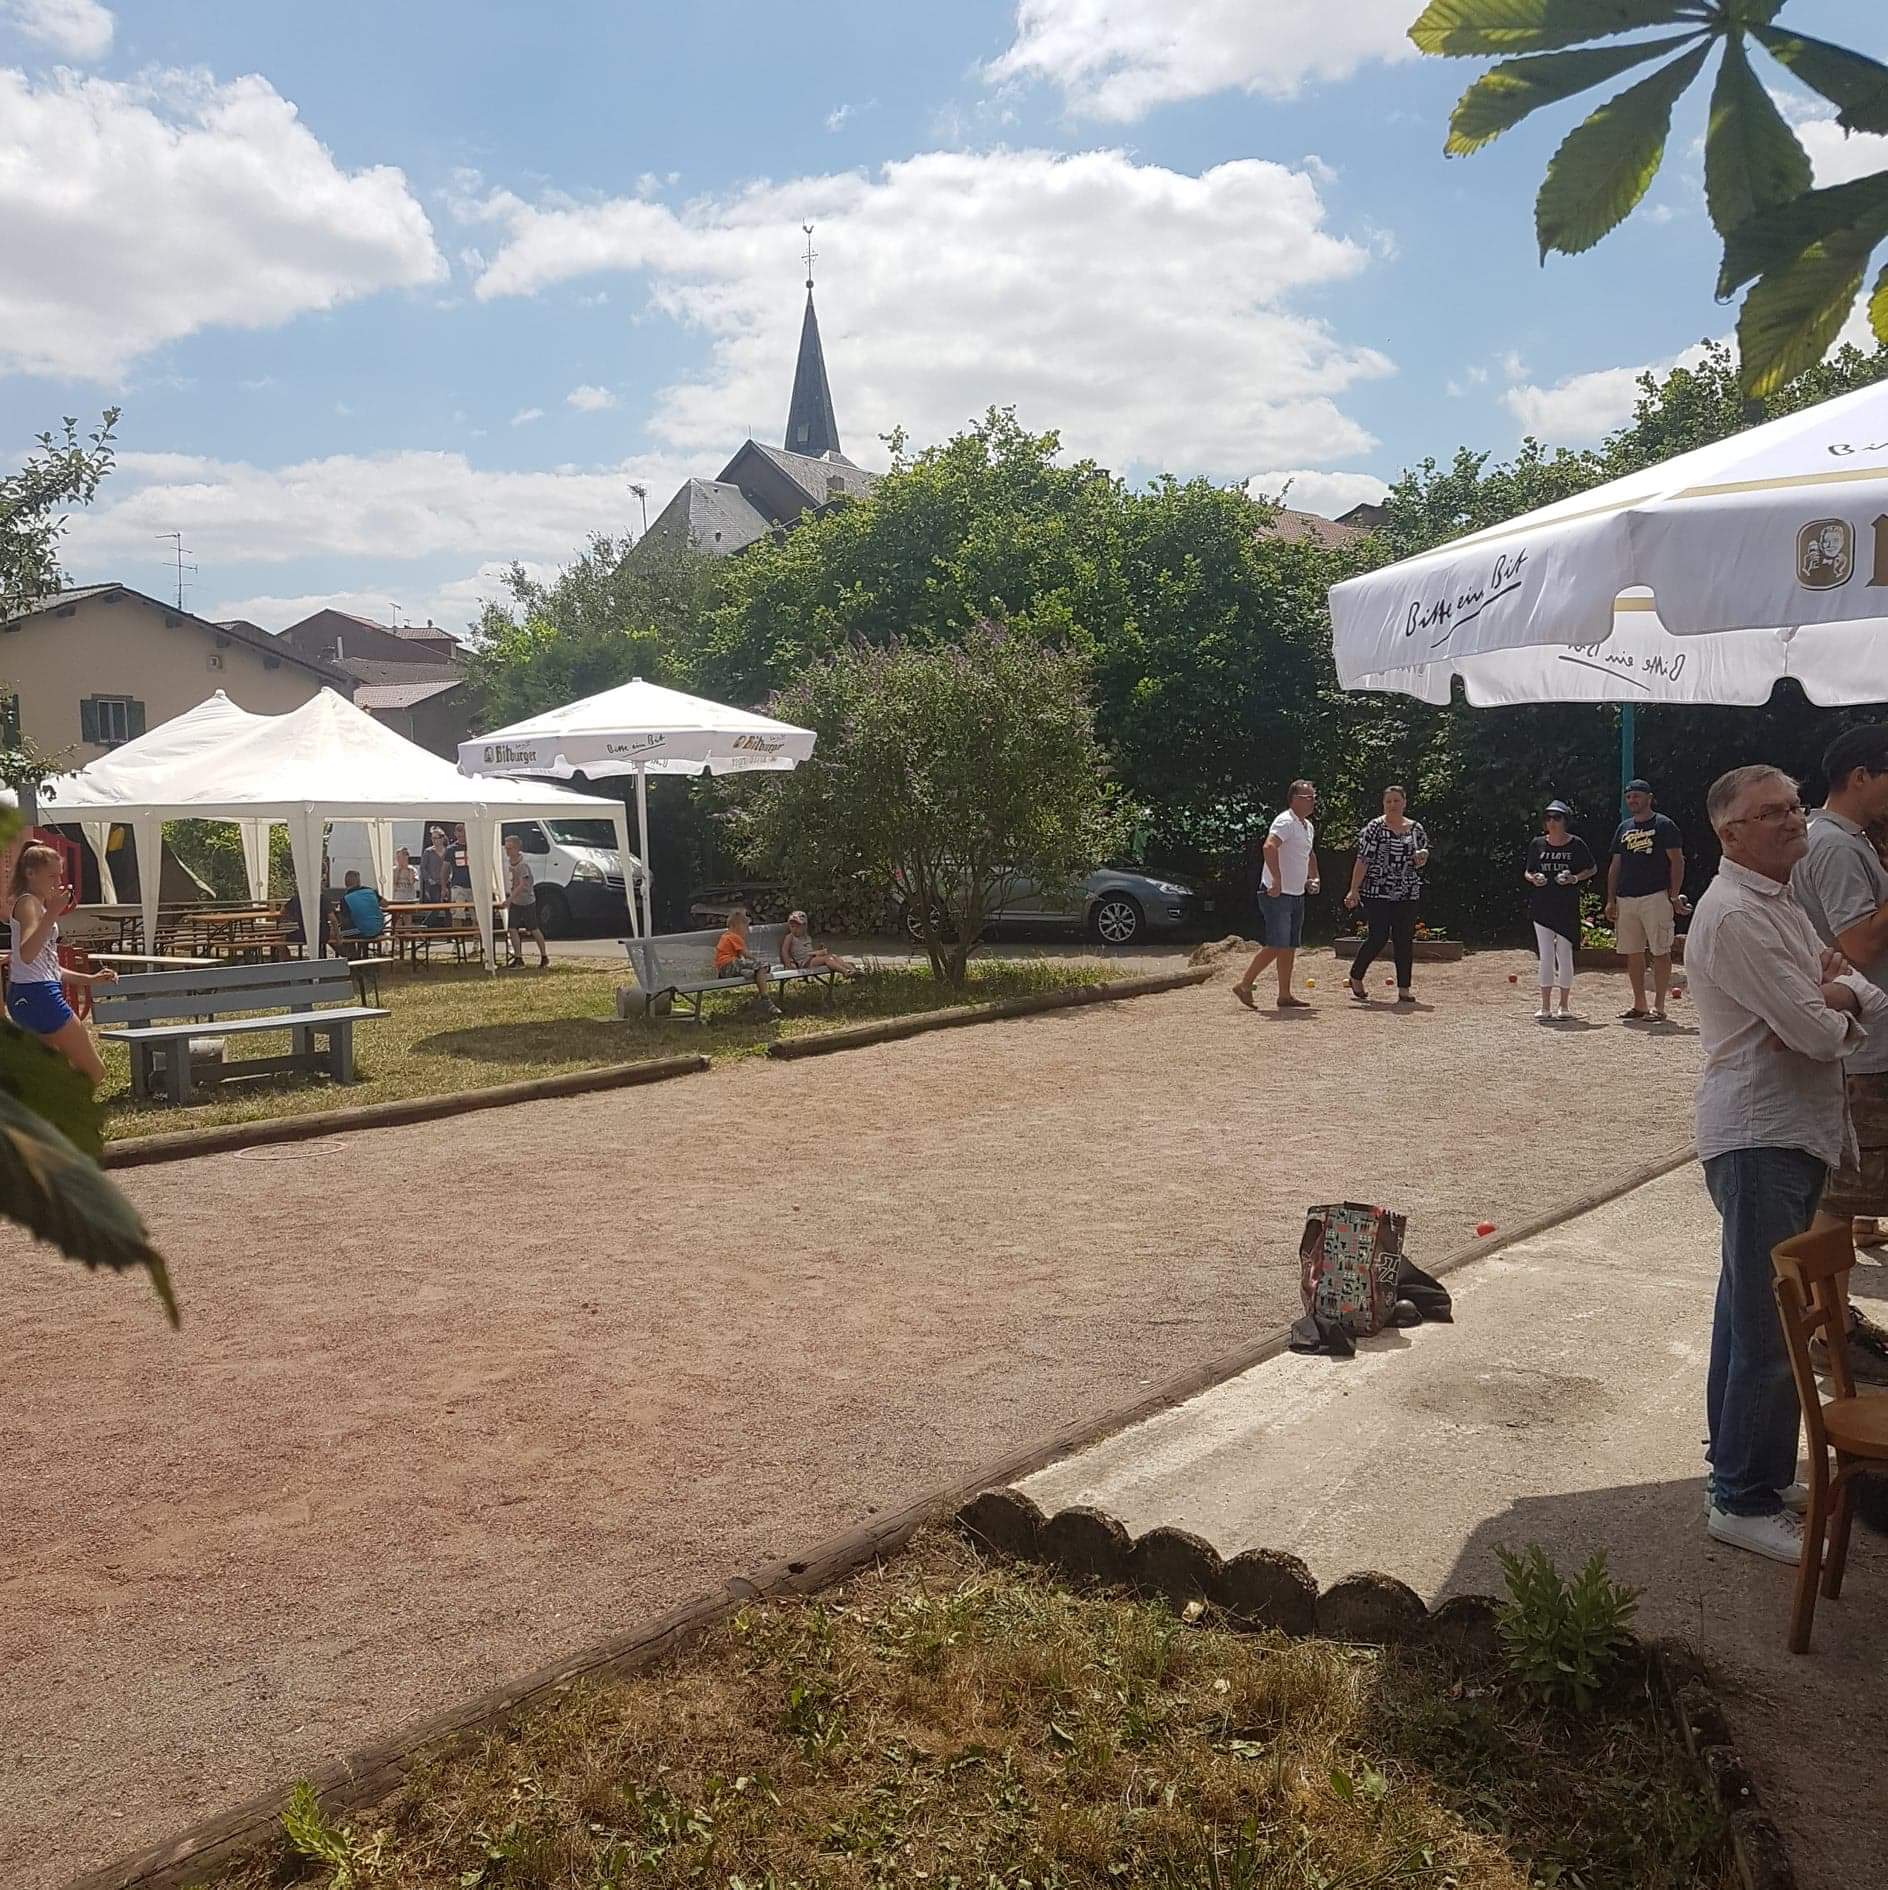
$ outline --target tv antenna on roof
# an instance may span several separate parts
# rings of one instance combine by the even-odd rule
[[[195,555],[181,544],[181,533],[174,531],[154,535],[158,540],[170,542],[173,548],[172,560],[175,576],[176,608],[181,612],[185,606],[186,576],[196,576],[199,572],[199,566],[194,562],[185,562]]]

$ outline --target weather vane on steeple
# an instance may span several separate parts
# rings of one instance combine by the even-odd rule
[[[803,225],[803,230],[807,240],[803,259],[807,269],[806,286],[810,292],[814,288],[813,269],[817,254],[812,242],[814,225]]]

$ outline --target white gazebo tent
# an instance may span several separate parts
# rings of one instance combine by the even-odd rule
[[[1819,703],[1888,698],[1888,569],[1888,385],[1879,383],[1760,426],[1332,588],[1334,657],[1345,688],[1392,688],[1444,700],[1450,673],[1461,673],[1474,700],[1557,700],[1574,663],[1556,657],[1544,673],[1524,659],[1490,666],[1486,659],[1548,644],[1604,662],[1621,631],[1645,631],[1648,605],[1662,634],[1645,653],[1690,654],[1666,700],[1759,701],[1782,674],[1794,675]],[[1544,675],[1554,680],[1548,695],[1509,693]]]
[[[51,822],[75,819],[97,859],[101,901],[115,903],[117,895],[108,853],[110,829],[123,818],[114,809],[127,809],[147,799],[149,788],[181,764],[272,718],[246,711],[219,689],[202,703],[114,749],[79,772],[50,778],[40,789],[40,818]],[[253,900],[267,897],[268,823],[248,818],[240,823],[247,890]],[[159,864],[155,847],[147,855],[145,838],[139,836],[139,880],[156,883]]]
[[[643,878],[642,932],[651,930],[647,800],[647,776],[789,771],[812,755],[816,738],[812,731],[636,679],[623,685],[460,744],[460,769],[474,775],[568,779],[580,772],[592,779],[635,776]]]
[[[288,714],[253,718],[251,726],[188,755],[149,779],[139,800],[107,804],[134,829],[141,857],[154,857],[164,820],[194,818],[249,822],[288,825],[304,927],[312,941],[319,936],[321,836],[326,822],[358,820],[383,830],[373,849],[378,869],[388,823],[398,819],[442,818],[465,823],[469,856],[496,883],[499,822],[507,818],[595,818],[607,803],[552,785],[493,780],[474,783],[446,760],[405,739],[327,689]],[[484,895],[473,900],[486,962],[493,964],[492,900]],[[154,938],[158,903],[156,876],[140,873],[146,939]],[[626,873],[635,871],[623,810],[610,808]],[[87,770],[69,779],[82,818]]]

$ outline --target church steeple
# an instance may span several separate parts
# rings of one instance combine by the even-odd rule
[[[818,457],[840,452],[840,443],[813,298],[813,264],[817,256],[812,244],[812,226],[803,226],[808,241],[805,253],[807,297],[784,445],[788,451]]]

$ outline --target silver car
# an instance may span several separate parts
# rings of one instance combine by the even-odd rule
[[[1019,877],[1011,883],[1006,903],[990,919],[992,929],[1039,929],[1086,934],[1109,946],[1129,946],[1152,934],[1177,930],[1202,920],[1210,908],[1198,888],[1179,880],[1148,875],[1134,868],[1108,866],[1094,871],[1070,893],[1044,891],[1034,881]]]

